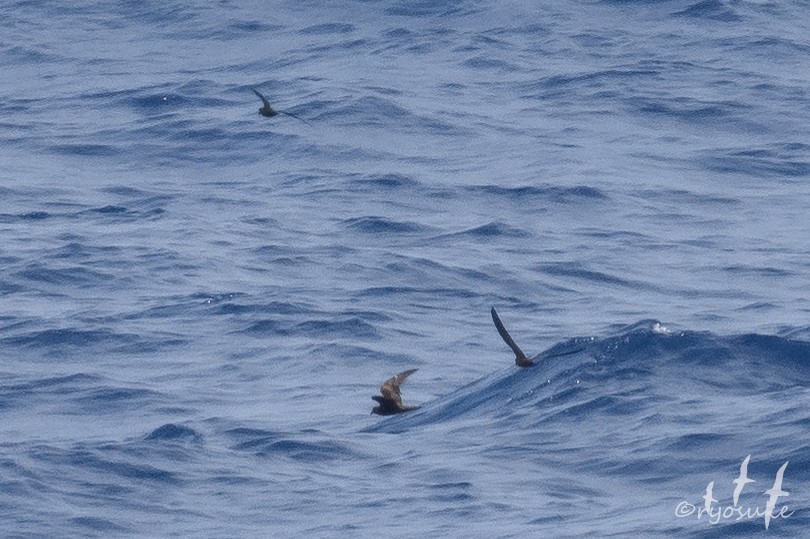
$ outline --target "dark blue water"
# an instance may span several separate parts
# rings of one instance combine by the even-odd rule
[[[810,526],[810,220],[810,6],[806,1],[720,0],[524,2],[252,2],[248,0],[47,3],[13,0],[0,5],[0,265],[0,537],[801,537]],[[381,382],[407,368],[419,368],[403,387],[403,399],[421,409],[388,419],[368,415]],[[494,305],[520,346],[539,361],[533,369],[518,369],[488,316]],[[735,509],[764,511],[771,492],[779,491],[767,530],[764,515],[735,519],[732,482],[749,454],[748,478]],[[277,107],[300,117],[261,117],[254,86]],[[715,513],[699,515],[706,492]]]

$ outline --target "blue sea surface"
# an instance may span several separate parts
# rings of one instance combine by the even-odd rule
[[[80,537],[521,537],[807,537],[810,520],[810,6],[806,0],[574,0],[569,2],[344,0],[283,2],[174,0],[126,2],[6,0],[0,7],[0,404],[0,537],[9,538]],[[419,368],[402,387],[403,401],[418,410],[384,419],[370,413],[383,380],[411,368]],[[519,369],[488,315],[493,306],[536,367]],[[275,108],[299,116],[262,117],[252,87],[266,95]]]

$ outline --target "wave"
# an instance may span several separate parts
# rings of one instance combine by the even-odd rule
[[[673,13],[673,16],[712,20],[712,21],[731,22],[737,22],[743,19],[729,7],[726,3],[719,0],[702,0],[680,11]]]
[[[336,459],[358,458],[353,451],[341,443],[324,434],[316,432],[309,432],[305,434],[293,435],[269,430],[246,428],[241,427],[228,430],[224,434],[233,441],[232,450],[247,452],[257,457],[268,458],[287,458],[292,460],[312,462],[316,463]]]
[[[495,419],[507,426],[536,427],[561,421],[568,424],[596,418],[635,418],[632,423],[654,416],[663,421],[689,421],[696,409],[705,404],[704,423],[719,399],[725,399],[725,414],[732,405],[744,407],[748,398],[753,403],[810,386],[810,343],[774,336],[752,334],[722,337],[706,332],[686,331],[670,332],[658,321],[644,320],[605,339],[577,338],[562,342],[535,357],[536,367],[525,369],[512,367],[497,372],[427,404],[413,412],[393,417],[366,428],[366,432],[398,432],[448,421],[481,420],[489,423]],[[688,437],[675,439],[681,448],[698,445],[707,438]],[[687,404],[681,413],[665,412],[666,404],[679,401]],[[808,420],[806,413],[795,409],[797,425]]]
[[[731,148],[718,148],[707,151],[698,157],[705,168],[714,172],[749,175],[776,179],[783,182],[787,182],[795,178],[805,179],[810,173],[810,162],[807,158],[807,153],[810,146],[802,143],[785,143],[759,147]]]
[[[504,187],[499,185],[470,186],[466,189],[475,193],[481,193],[495,197],[513,199],[519,201],[526,201],[535,198],[551,202],[564,203],[573,203],[581,201],[600,200],[606,200],[610,198],[600,189],[584,185],[574,186],[569,187],[548,185],[544,186],[528,185],[517,187]]]

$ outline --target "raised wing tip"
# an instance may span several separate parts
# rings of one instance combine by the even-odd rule
[[[402,372],[394,376],[390,380],[386,381],[384,385],[389,385],[395,388],[397,388],[406,381],[409,376],[418,370],[417,368],[413,368]]]
[[[251,88],[251,89],[255,95],[257,95],[262,101],[265,105],[269,104],[269,103],[265,96],[259,92],[259,91],[252,87]]]
[[[491,310],[492,319],[499,334],[507,345],[511,348],[515,355],[515,361],[517,366],[524,367],[533,365],[533,363],[516,344],[506,329],[499,317],[494,307]]]

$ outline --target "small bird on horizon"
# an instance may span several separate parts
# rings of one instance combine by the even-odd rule
[[[372,409],[372,414],[385,415],[391,415],[404,412],[418,408],[418,406],[406,406],[402,404],[400,389],[400,385],[413,373],[417,370],[416,368],[407,370],[396,375],[385,381],[380,388],[381,396],[377,395],[370,397],[380,404]]]
[[[263,106],[259,110],[259,114],[266,117],[272,117],[281,114],[295,118],[305,123],[309,123],[308,121],[294,114],[287,112],[273,109],[273,108],[265,96],[263,95],[254,88],[250,89],[262,100]]]

